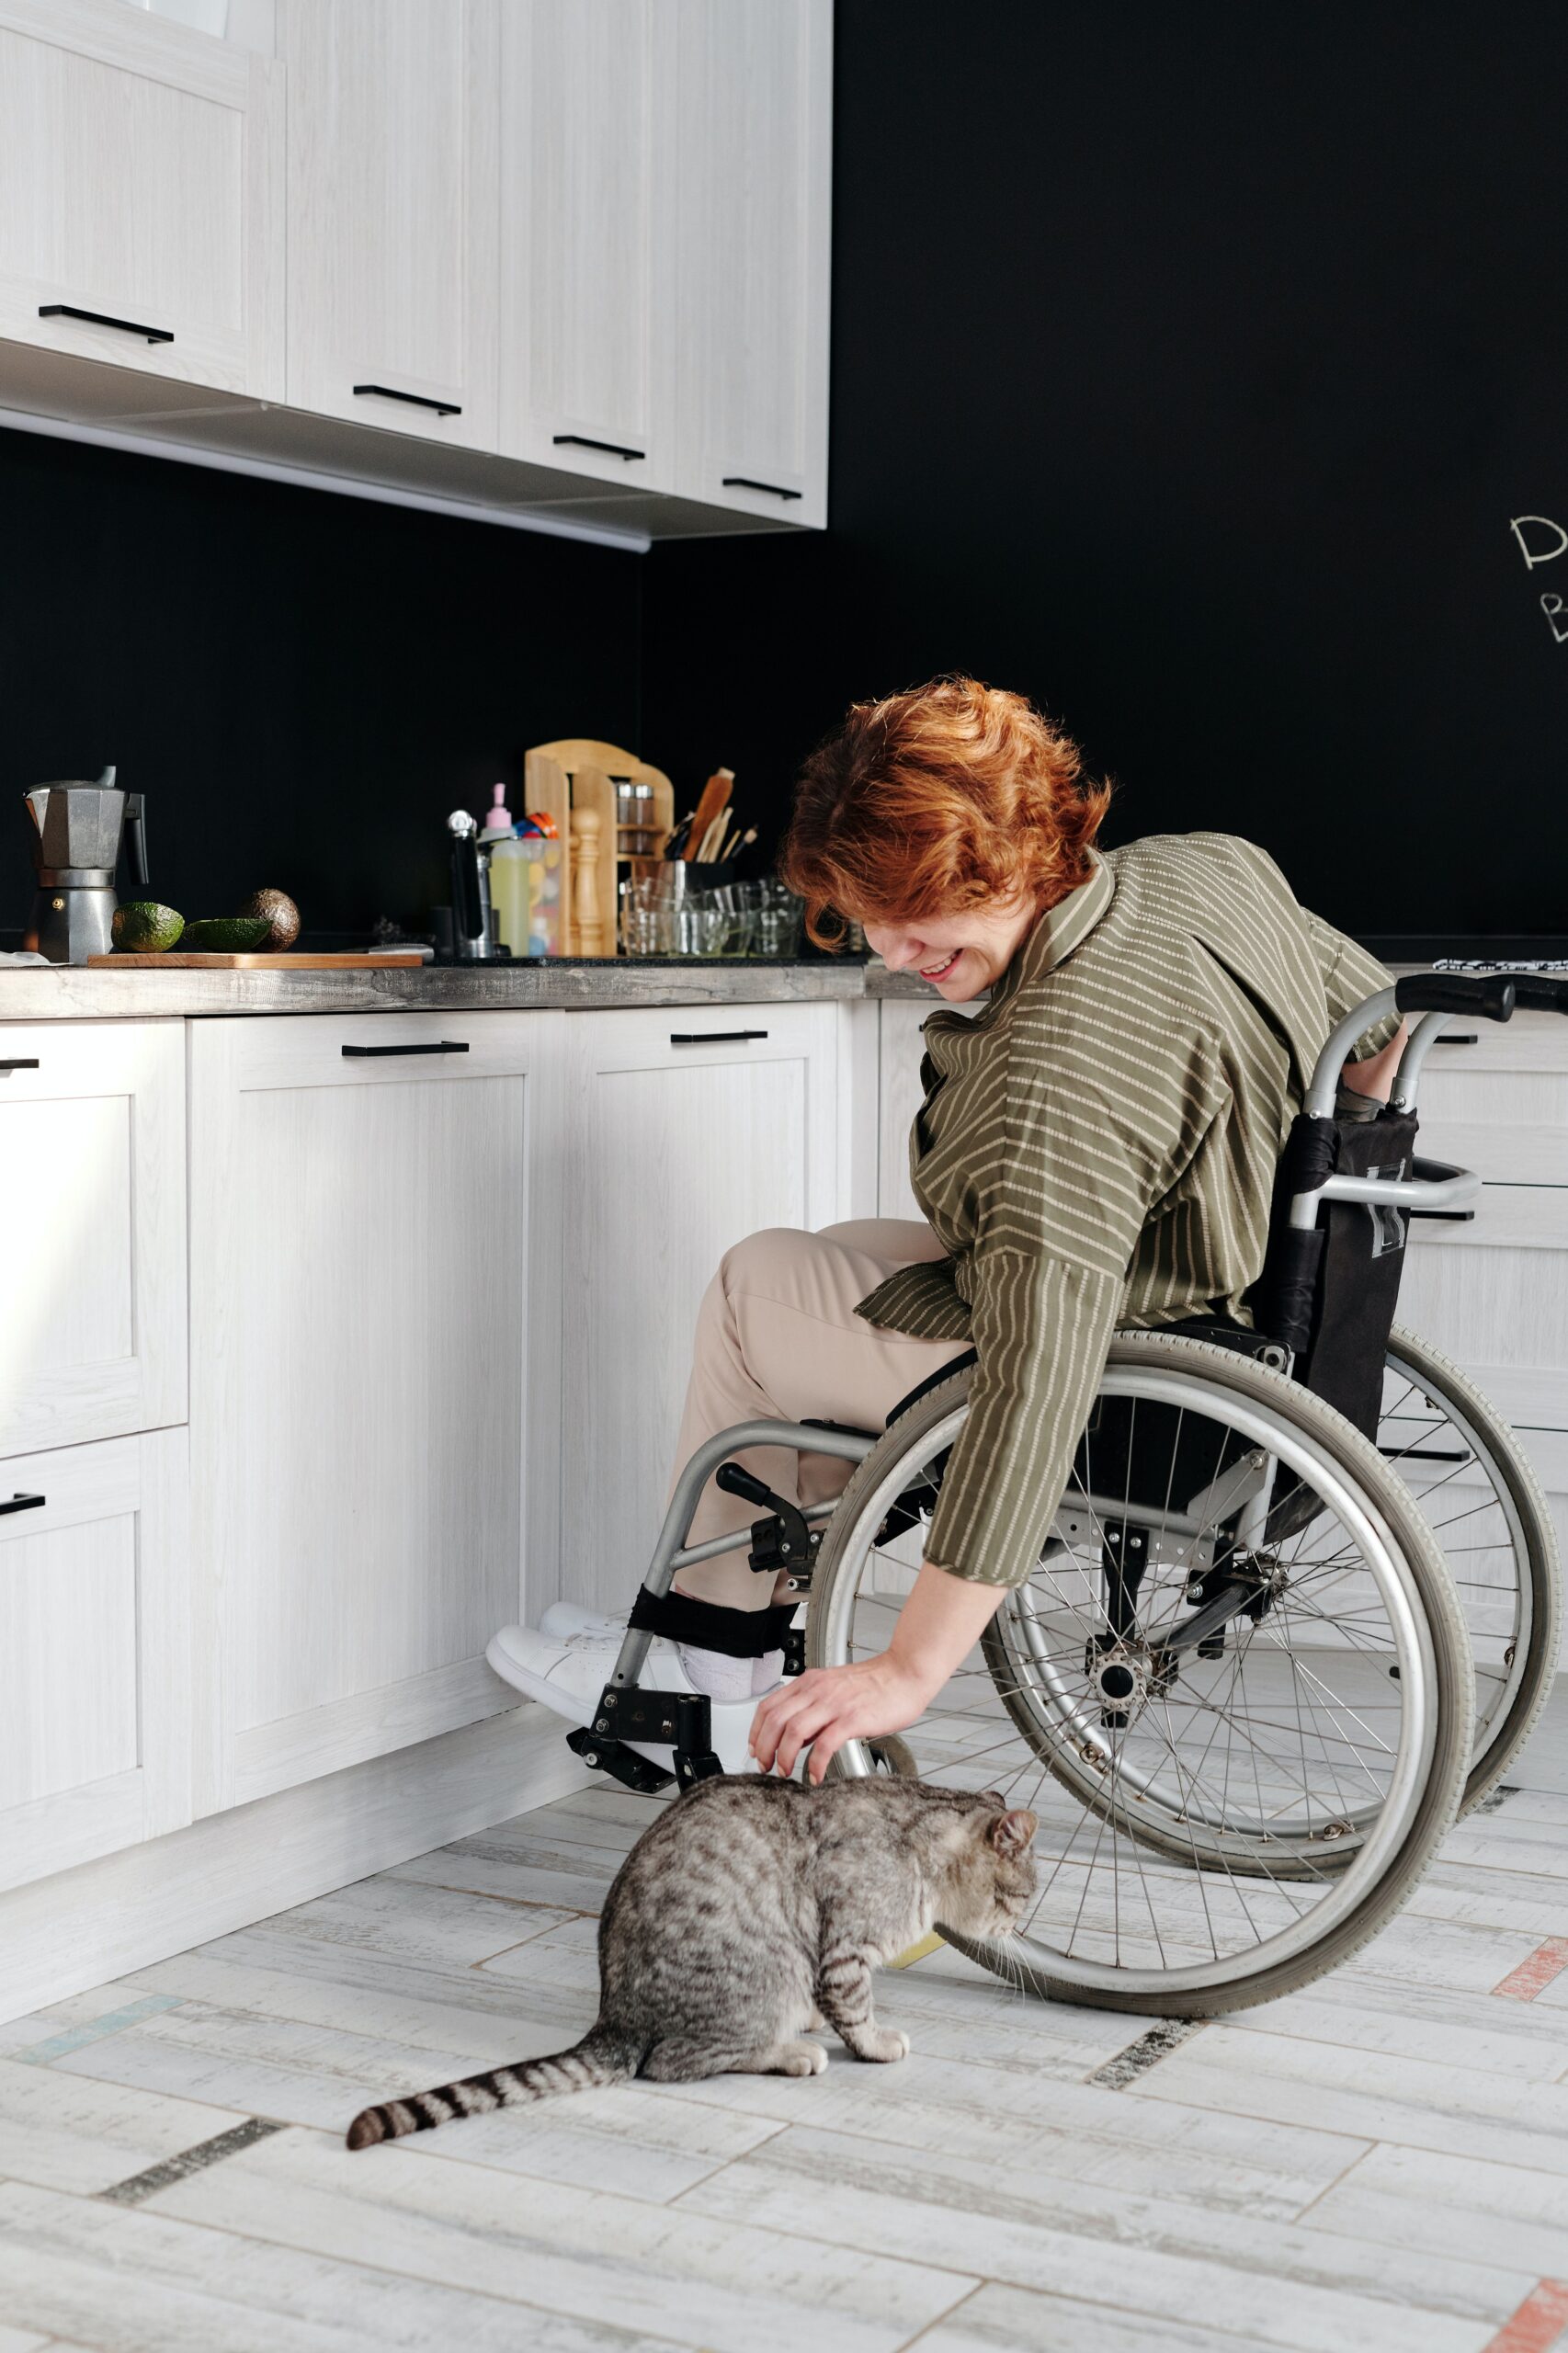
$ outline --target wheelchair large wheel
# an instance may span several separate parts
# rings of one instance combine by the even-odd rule
[[[1040,1816],[1038,1896],[1015,1938],[961,1949],[1025,1990],[1114,2007],[1200,2017],[1249,2005],[1305,1984],[1353,1952],[1399,1908],[1456,1813],[1470,1763],[1474,1688],[1465,1626],[1439,1547],[1407,1488],[1358,1432],[1296,1384],[1231,1351],[1156,1334],[1128,1334],[1113,1345],[1096,1406],[1040,1567],[1004,1603],[981,1646],[905,1739],[925,1780],[999,1791]],[[967,1369],[920,1396],[856,1470],[822,1547],[807,1624],[810,1663],[837,1665],[885,1649],[921,1558],[925,1518],[968,1409]],[[1196,1645],[1181,1633],[1244,1560],[1250,1606]],[[848,1773],[879,1769],[866,1743],[841,1752]]]
[[[1561,1574],[1555,1533],[1545,1497],[1510,1428],[1462,1373],[1431,1345],[1395,1326],[1388,1346],[1379,1448],[1413,1493],[1447,1558],[1470,1634],[1476,1684],[1475,1737],[1463,1808],[1472,1807],[1502,1780],[1550,1696],[1557,1656],[1561,1609]]]

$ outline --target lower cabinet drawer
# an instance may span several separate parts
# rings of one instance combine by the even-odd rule
[[[189,1820],[186,1430],[178,1428],[9,1459],[0,1464],[0,1887],[12,1887],[174,1828]]]

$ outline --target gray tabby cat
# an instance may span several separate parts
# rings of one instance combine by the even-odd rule
[[[574,2049],[365,2109],[347,2132],[350,2150],[507,2105],[632,2080],[690,2081],[731,2072],[812,2075],[826,2067],[827,2052],[806,2031],[829,2025],[858,2059],[886,2063],[906,2055],[909,2038],[874,2019],[870,1972],[928,1933],[937,1919],[975,1938],[1006,1936],[1017,1926],[1035,1886],[1032,1813],[1007,1809],[1003,1799],[889,1778],[836,1780],[814,1789],[775,1777],[745,1776],[707,1779],[668,1808],[635,1844],[611,1885],[598,1931],[601,2003],[597,2020]]]

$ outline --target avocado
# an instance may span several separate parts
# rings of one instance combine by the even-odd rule
[[[262,917],[233,916],[201,919],[185,926],[182,945],[190,950],[214,952],[244,952],[255,950],[262,947],[271,927],[268,919]]]
[[[301,929],[301,915],[296,904],[282,892],[272,887],[257,891],[234,912],[241,917],[266,919],[268,926],[268,935],[265,943],[269,949],[287,950],[294,946]]]
[[[174,909],[156,902],[129,902],[118,906],[111,922],[111,935],[116,952],[166,951],[174,948],[185,929],[183,917]]]

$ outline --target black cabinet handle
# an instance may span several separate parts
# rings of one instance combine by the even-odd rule
[[[96,313],[66,303],[51,303],[39,306],[40,318],[62,316],[101,325],[143,337],[149,344],[172,343],[175,339],[173,333],[113,316]]]
[[[350,1058],[376,1058],[399,1056],[467,1053],[470,1050],[469,1042],[439,1041],[382,1045],[366,1045],[344,1044],[341,1049],[342,1055]]]
[[[765,1029],[742,1029],[729,1032],[696,1033],[670,1033],[670,1044],[676,1047],[698,1046],[713,1043],[729,1042],[745,1042],[756,1040],[766,1040],[769,1033]]]
[[[0,1516],[6,1516],[22,1511],[45,1506],[47,1498],[43,1495],[17,1493],[7,1501],[0,1501]]]
[[[722,477],[722,486],[744,487],[761,493],[774,495],[787,501],[799,500],[804,495],[800,490],[744,477]]]
[[[462,413],[460,405],[375,383],[362,383],[352,386],[355,396],[373,395],[429,410],[441,416],[459,415]]]
[[[6,1074],[17,1070],[30,1069],[38,1069],[40,1065],[38,1058],[12,1058],[0,1061],[0,1074]]]
[[[558,434],[551,437],[555,445],[579,447],[619,456],[629,461],[644,460],[646,454],[643,450],[574,434]]]

